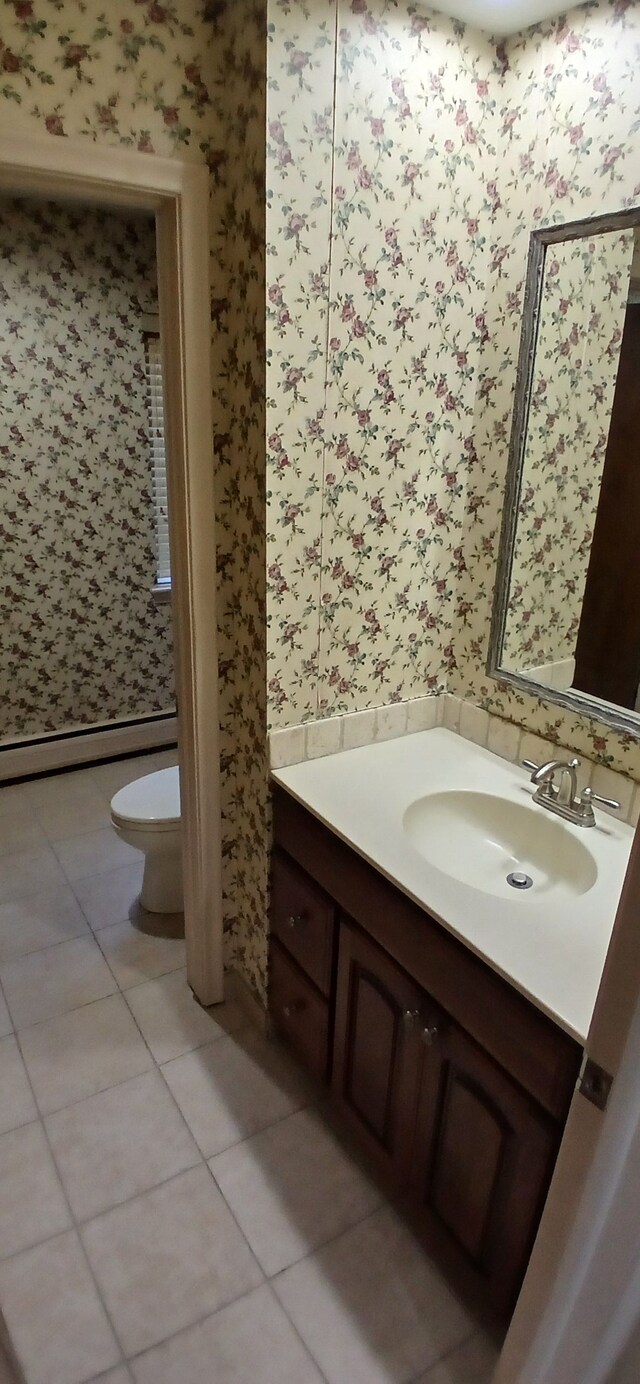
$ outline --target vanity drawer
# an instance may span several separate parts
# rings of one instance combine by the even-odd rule
[[[331,984],[335,928],[335,908],[333,902],[304,871],[287,856],[276,849],[272,858],[271,899],[271,931],[323,994],[329,996]]]
[[[269,1011],[275,1028],[297,1052],[306,1067],[318,1078],[326,1080],[328,1073],[329,1043],[329,1013],[328,1004],[310,983],[276,940],[272,939],[270,950]]]

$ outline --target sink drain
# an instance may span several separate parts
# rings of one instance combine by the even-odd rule
[[[533,885],[533,881],[531,877],[525,873],[521,872],[512,872],[507,875],[507,883],[514,888],[521,890],[529,889]]]

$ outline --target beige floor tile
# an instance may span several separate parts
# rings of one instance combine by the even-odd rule
[[[97,788],[91,769],[78,769],[63,773],[47,775],[30,781],[25,784],[28,800],[34,810],[41,806],[52,804],[56,805],[69,800],[94,799]]]
[[[263,1285],[245,1297],[138,1358],[131,1365],[136,1384],[197,1384],[322,1384],[322,1377],[268,1286]]]
[[[53,849],[67,878],[71,881],[76,881],[106,872],[121,866],[135,863],[141,859],[141,854],[120,838],[111,827],[71,837],[53,843]]]
[[[127,921],[100,930],[99,943],[120,987],[125,989],[184,967],[187,958],[184,939],[157,937],[142,932]]]
[[[13,1026],[10,1014],[2,992],[0,989],[0,1038],[1,1038],[13,1032]]]
[[[108,926],[128,919],[130,910],[137,901],[142,884],[144,862],[142,860],[107,872],[74,882],[73,891],[91,927],[96,931]]]
[[[108,799],[96,788],[92,787],[91,791],[79,797],[63,798],[57,802],[51,800],[36,806],[35,811],[38,822],[50,841],[57,841],[110,827],[110,811]]]
[[[497,1363],[498,1353],[497,1349],[482,1333],[478,1333],[421,1376],[414,1384],[490,1384]]]
[[[71,1218],[40,1120],[0,1135],[0,1259],[32,1246],[71,1226]]]
[[[0,965],[0,978],[15,1027],[19,1029],[80,1007],[113,993],[117,988],[115,980],[94,938],[90,935],[70,940]]]
[[[98,1295],[75,1232],[70,1231],[2,1262],[0,1266],[0,1299],[10,1338],[29,1384],[78,1384],[119,1363],[121,1355]]]
[[[381,1203],[380,1193],[342,1148],[315,1111],[303,1110],[211,1160],[210,1168],[266,1276],[272,1276],[364,1218]]]
[[[48,889],[53,889],[65,883],[65,877],[58,860],[50,845],[39,849],[23,851],[0,858],[0,905]]]
[[[15,1037],[9,1036],[0,1040],[0,1133],[23,1125],[37,1118],[37,1110],[20,1052]]]
[[[75,1215],[80,1220],[89,1219],[131,1197],[149,1189],[200,1161],[199,1152],[158,1071],[150,1071],[47,1117],[46,1126],[56,1160]]]
[[[157,1062],[163,1063],[221,1036],[224,1032],[240,1027],[247,1019],[238,1004],[232,1000],[206,1011],[198,1004],[187,984],[185,971],[181,970],[127,990],[126,1000]]]
[[[407,1384],[469,1335],[475,1326],[408,1230],[390,1208],[385,1207],[310,1257],[288,1269],[273,1281],[276,1293],[330,1384],[385,1384]]]
[[[5,962],[80,935],[89,931],[88,925],[80,907],[68,884],[64,883],[54,888],[0,906],[0,964]]]
[[[0,818],[0,857],[15,854],[19,852],[37,850],[47,845],[47,838],[41,826],[31,812],[17,811],[11,814],[7,814]]]
[[[81,1234],[108,1310],[127,1356],[143,1351],[255,1287],[261,1278],[259,1269],[206,1167],[201,1165],[86,1224]]]
[[[132,1376],[127,1366],[123,1366],[94,1377],[88,1384],[132,1384]]]
[[[114,995],[24,1030],[20,1036],[24,1059],[42,1114],[49,1114],[74,1102],[88,1097],[141,1073],[152,1066],[152,1059],[121,996]]]
[[[163,1073],[205,1157],[210,1157],[294,1112],[310,1101],[310,1091],[305,1079],[279,1048],[251,1029],[245,1029],[233,1036],[224,1037],[166,1064]]]
[[[21,782],[15,784],[0,786],[0,818],[19,812],[24,813],[31,811],[31,805],[28,793],[28,784]]]

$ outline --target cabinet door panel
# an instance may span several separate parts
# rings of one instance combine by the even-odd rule
[[[499,1175],[507,1129],[498,1109],[489,1101],[481,1088],[468,1082],[463,1072],[456,1072],[448,1082],[432,1181],[431,1202],[438,1216],[477,1262],[481,1257],[493,1197]],[[473,1177],[469,1176],[470,1150],[473,1162]]]
[[[486,1302],[502,1311],[511,1308],[520,1287],[557,1150],[558,1130],[515,1083],[461,1030],[452,1024],[442,1032],[437,1044],[426,1052],[420,1091],[411,1184],[425,1224],[454,1270],[477,1289]]]
[[[395,1187],[402,1184],[408,1175],[417,1098],[421,1052],[415,1034],[406,1023],[418,1009],[421,997],[418,987],[372,941],[343,921],[340,930],[333,1085],[334,1093],[341,1110],[378,1167]]]
[[[281,851],[275,850],[272,860],[271,885],[271,931],[324,995],[329,996],[332,977],[335,908],[333,903],[311,878]]]

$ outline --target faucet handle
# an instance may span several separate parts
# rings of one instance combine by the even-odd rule
[[[533,762],[526,759],[522,761],[523,767],[533,772],[537,772],[541,766],[536,764]]]
[[[582,790],[581,797],[581,802],[586,806],[595,802],[613,810],[619,810],[621,806],[621,802],[604,797],[595,793],[588,787]]]

